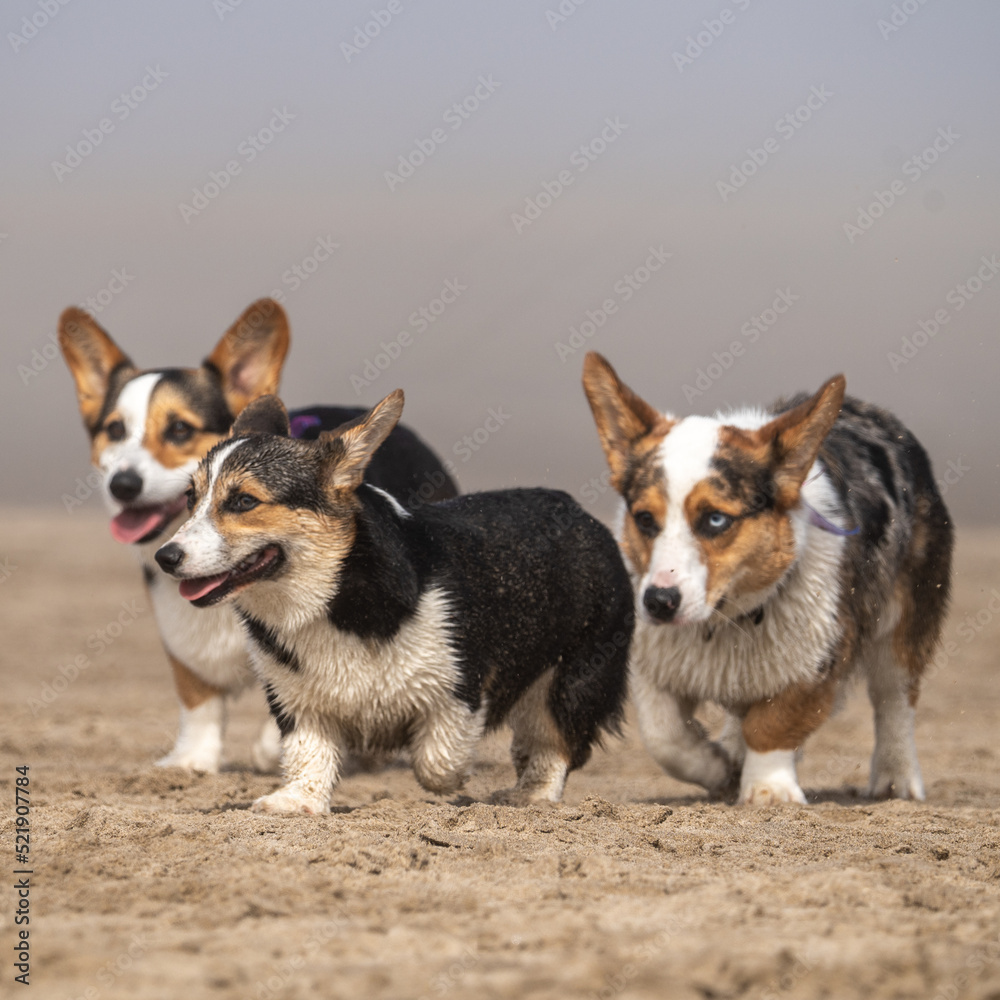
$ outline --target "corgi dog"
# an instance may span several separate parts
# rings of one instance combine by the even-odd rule
[[[135,547],[181,705],[179,734],[173,750],[157,763],[206,772],[219,770],[227,701],[253,683],[244,631],[229,608],[196,612],[158,568],[152,555],[166,533],[172,533],[186,515],[186,489],[199,461],[228,433],[237,415],[258,395],[276,392],[289,343],[289,323],[280,305],[265,298],[246,309],[199,368],[139,369],[87,312],[76,308],[66,309],[59,322],[59,344],[76,385],[80,411],[91,440],[91,459],[103,475],[102,492],[111,515],[111,534],[118,541]],[[386,489],[411,490],[430,482],[435,488],[430,500],[456,495],[454,484],[430,449],[408,430],[400,427],[372,463],[371,474]],[[365,413],[363,409],[316,407],[294,414],[295,429],[307,438]],[[264,772],[276,769],[280,740],[278,729],[270,718],[252,750],[253,765]]]
[[[631,681],[641,737],[656,760],[675,778],[754,804],[806,801],[797,779],[796,760],[803,742],[832,711],[841,684],[855,671],[864,676],[873,708],[876,740],[870,771],[870,795],[923,800],[924,790],[914,740],[914,712],[923,671],[939,639],[949,594],[953,530],[923,447],[891,413],[845,395],[845,377],[832,377],[814,396],[797,396],[772,407],[705,417],[661,414],[628,388],[602,356],[590,352],[584,362],[583,383],[622,509],[620,540],[635,586],[637,613]],[[729,714],[719,742],[710,741],[693,713],[705,700],[721,705]]]
[[[457,791],[469,775],[475,746],[484,732],[509,719],[517,784],[493,798],[509,804],[560,800],[568,772],[583,765],[603,731],[616,731],[622,714],[633,613],[632,586],[611,533],[563,493],[545,489],[516,489],[474,494],[409,511],[388,493],[364,482],[364,470],[401,415],[404,394],[397,389],[356,423],[305,442],[288,437],[288,417],[276,397],[259,398],[238,416],[229,439],[215,446],[197,468],[189,495],[190,517],[155,556],[161,567],[180,581],[179,594],[197,608],[214,609],[232,601],[250,640],[252,660],[282,734],[283,786],[252,804],[257,812],[327,813],[344,752],[408,750],[416,777],[424,788],[442,794]]]

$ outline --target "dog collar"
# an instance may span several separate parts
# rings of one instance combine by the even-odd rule
[[[809,523],[814,526],[833,534],[842,537],[849,537],[858,534],[861,526],[857,525],[851,529],[840,527],[834,524],[826,518],[804,500],[800,499],[801,504],[809,512]]]
[[[318,416],[311,414],[299,414],[290,418],[290,436],[293,438],[302,438],[307,430],[321,425],[321,420]]]
[[[840,537],[848,537],[858,534],[861,526],[857,525],[852,529],[846,529],[835,525],[809,504],[800,494],[800,504],[809,512],[809,524]],[[816,479],[822,474],[822,470],[818,471],[803,484],[803,488]]]

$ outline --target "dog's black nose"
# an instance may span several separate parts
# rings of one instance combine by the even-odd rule
[[[178,567],[185,557],[185,553],[182,547],[178,544],[174,542],[170,542],[160,548],[155,554],[155,558],[160,567],[167,572],[171,572]]]
[[[643,594],[643,605],[651,616],[660,621],[667,622],[673,619],[681,603],[681,594],[679,588],[675,587],[666,588],[658,587],[648,587]]]
[[[132,501],[141,493],[143,486],[142,478],[133,470],[125,469],[114,474],[109,483],[109,490],[116,499],[126,503]]]

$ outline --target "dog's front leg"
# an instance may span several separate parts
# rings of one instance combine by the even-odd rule
[[[173,655],[168,653],[181,706],[179,733],[173,751],[156,762],[158,766],[183,768],[199,772],[216,773],[220,767],[226,711],[225,691],[204,681]]]
[[[744,716],[743,733],[747,749],[741,780],[739,798],[741,804],[764,805],[787,802],[806,804],[806,799],[797,781],[796,756],[805,739],[826,719],[833,707],[836,690],[836,678],[831,674],[817,683],[793,685],[774,697],[752,705]]]
[[[282,762],[285,784],[274,792],[258,799],[253,804],[252,809],[257,812],[319,814],[329,812],[331,793],[339,775],[342,752],[342,741],[338,728],[329,720],[306,716],[296,718],[293,728],[282,738]]]
[[[709,739],[704,728],[694,717],[696,703],[692,700],[679,698],[642,677],[637,670],[631,680],[640,734],[647,749],[666,772],[679,780],[698,784],[715,794],[724,794],[733,782],[735,767],[724,749]]]

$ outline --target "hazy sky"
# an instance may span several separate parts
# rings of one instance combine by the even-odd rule
[[[99,320],[140,366],[196,364],[253,298],[281,291],[294,336],[282,392],[288,404],[374,402],[399,385],[407,391],[405,419],[452,461],[464,488],[542,484],[566,488],[602,516],[611,504],[586,484],[606,468],[579,382],[584,350],[598,348],[639,392],[660,408],[686,413],[772,399],[846,372],[850,392],[895,409],[927,445],[959,524],[993,519],[996,511],[1000,286],[1000,6],[988,0],[878,2],[522,0],[489,3],[410,0],[325,3],[190,0],[158,5],[94,0],[15,0],[0,12],[0,80],[4,175],[0,257],[8,319],[0,350],[0,422],[5,429],[1,501],[56,505],[89,467],[70,376],[52,347],[57,315],[66,305],[93,303]],[[369,378],[384,343],[397,357]]]

